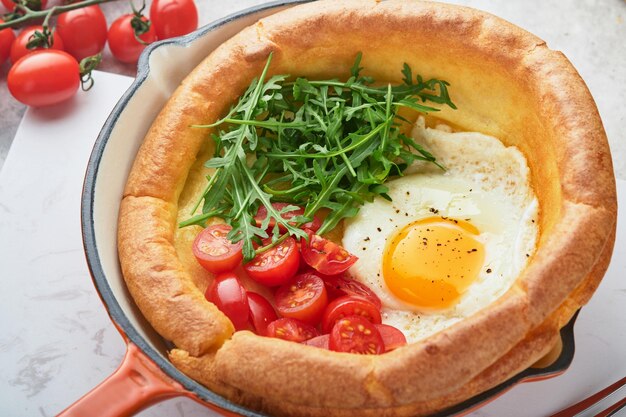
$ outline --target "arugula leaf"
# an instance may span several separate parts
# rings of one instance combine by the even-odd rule
[[[228,236],[232,241],[243,240],[244,261],[249,261],[257,254],[272,247],[290,236],[307,239],[307,235],[299,226],[309,221],[321,208],[329,211],[318,233],[322,234],[337,226],[342,219],[356,216],[360,206],[378,196],[390,200],[385,182],[390,176],[399,175],[415,160],[429,161],[444,169],[430,153],[411,138],[401,133],[400,126],[408,121],[398,115],[398,109],[406,108],[425,113],[439,110],[426,102],[456,108],[449,97],[447,81],[435,79],[424,81],[420,75],[414,76],[407,63],[402,67],[403,84],[377,87],[371,77],[361,75],[362,53],[358,53],[346,82],[335,79],[327,80],[290,79],[287,75],[274,75],[266,80],[271,59],[270,55],[259,79],[255,79],[225,117],[211,124],[192,126],[196,128],[218,127],[219,131],[211,136],[216,144],[214,157],[204,165],[215,170],[207,179],[207,185],[193,212],[202,204],[202,212],[181,223],[181,227],[193,224],[203,225],[211,217],[221,217],[233,227]],[[286,221],[281,215],[296,209],[296,205],[304,207],[304,214]],[[260,206],[265,206],[268,215],[259,226],[253,217]],[[272,206],[271,202],[285,202],[290,205],[279,211]],[[255,245],[270,237],[272,242],[255,250]],[[272,220],[276,226],[268,232],[268,226]],[[281,235],[279,225],[287,231]]]

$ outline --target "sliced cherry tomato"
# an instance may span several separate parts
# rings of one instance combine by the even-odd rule
[[[6,60],[10,54],[11,46],[15,38],[15,34],[11,28],[6,28],[0,31],[0,67]],[[4,20],[0,19],[0,24],[4,23]]]
[[[329,345],[329,349],[334,351],[345,352],[360,354],[379,354],[385,352],[385,345],[379,332],[374,325],[365,318],[361,316],[349,316],[339,319],[334,325],[330,334]]]
[[[363,317],[374,324],[381,324],[381,316],[380,311],[376,305],[370,301],[361,297],[345,296],[336,299],[331,302],[326,309],[322,321],[322,331],[327,334],[333,327],[336,321],[344,317],[351,316],[359,316]]]
[[[197,29],[198,25],[198,16],[197,9],[193,0],[153,0],[150,9],[150,19],[155,28],[156,34],[159,40],[185,35]]]
[[[304,229],[309,229],[316,232],[321,226],[321,222],[319,218],[313,215],[313,220],[301,226]],[[262,205],[259,208],[255,217],[256,222],[258,226],[261,226],[262,222],[267,216],[267,208]],[[300,207],[298,209],[281,214],[282,219],[288,220],[294,217],[304,215],[304,209]],[[289,206],[293,206],[293,204],[283,203],[272,203],[272,207],[279,212]],[[275,219],[271,218],[269,221],[268,228],[271,229],[275,226]],[[279,225],[279,229],[283,232],[287,231],[283,226]],[[289,224],[295,225],[297,223],[293,222]]]
[[[268,300],[260,294],[252,292],[247,293],[248,300],[250,320],[257,334],[265,336],[267,333],[267,326],[278,318],[274,309]]]
[[[405,336],[400,330],[395,327],[389,325],[383,324],[375,324],[375,326],[379,332],[381,336],[384,343],[385,348],[385,352],[390,351],[407,344],[407,341]]]
[[[359,296],[367,299],[376,305],[379,310],[383,306],[379,298],[368,286],[345,275],[335,275],[329,276],[323,275],[321,276],[324,281],[330,298],[332,299],[344,296]]]
[[[299,320],[291,318],[281,318],[269,324],[267,331],[267,336],[297,342],[303,342],[319,335],[316,329],[312,326]]]
[[[205,293],[205,298],[214,304],[230,319],[237,330],[247,329],[250,308],[249,307],[247,292],[240,282],[236,275],[232,273],[226,273],[216,276],[213,282],[207,289]]]
[[[59,14],[56,27],[57,31],[63,39],[64,49],[79,61],[86,57],[98,54],[103,50],[107,39],[107,23],[104,14],[98,5],[93,5]]]
[[[109,47],[115,58],[124,63],[136,63],[141,53],[147,46],[135,40],[134,31],[131,25],[133,14],[125,14],[115,20],[109,29],[108,38]],[[149,44],[157,40],[156,33],[152,24],[146,33],[138,37],[147,44]],[[144,18],[142,20],[148,20]]]
[[[63,51],[51,50],[39,50],[23,57],[12,66],[7,77],[7,84],[10,92],[17,100],[29,106],[40,107],[59,103],[72,97],[76,92],[80,83],[79,66],[76,60],[70,55]]]
[[[228,233],[232,230],[231,226],[224,224],[218,224],[209,226],[199,233],[194,242],[192,248],[193,254],[201,265],[210,272],[214,273],[218,273],[230,271],[236,268],[242,261],[243,257],[242,250],[243,242],[231,243],[227,237]]]
[[[251,278],[260,283],[269,286],[275,286],[284,284],[290,280],[296,273],[298,269],[300,261],[300,256],[295,239],[288,237],[287,239],[276,246],[258,255],[251,261],[243,266],[245,270]],[[263,244],[269,244],[272,240],[266,240]]]
[[[29,9],[34,10],[44,10],[47,4],[47,0],[27,0],[26,4]],[[13,12],[17,4],[12,0],[1,0],[2,3],[8,11]]]
[[[329,341],[330,335],[328,334],[324,334],[302,342],[303,344],[329,350]]]
[[[315,234],[311,230],[307,231],[309,238],[309,243],[304,239],[301,240],[301,250],[302,256],[305,262],[320,273],[327,275],[336,275],[344,272],[359,259],[347,251],[342,247],[329,240]]]
[[[328,302],[327,293],[322,279],[316,275],[311,273],[299,274],[290,282],[278,288],[275,294],[275,301],[277,310],[282,316],[297,319],[316,326],[323,314]]]
[[[35,32],[36,31],[43,33],[43,27],[38,25],[27,27],[20,32],[12,44],[10,53],[11,61],[14,64],[22,57],[33,52],[33,51],[46,49],[45,48],[39,47],[32,49],[28,49],[26,46]],[[54,31],[52,37],[52,44],[49,49],[60,50],[64,50],[64,43],[62,38],[57,31]]]

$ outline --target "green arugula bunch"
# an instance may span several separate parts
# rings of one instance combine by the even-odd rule
[[[424,113],[439,110],[423,103],[428,102],[456,107],[449,98],[447,81],[435,79],[424,81],[419,75],[414,78],[410,66],[403,64],[403,85],[375,87],[373,78],[361,75],[361,56],[359,52],[351,71],[351,75],[346,81],[297,78],[294,82],[286,75],[276,75],[265,80],[271,60],[270,56],[259,79],[255,79],[243,95],[224,118],[210,125],[193,126],[197,128],[221,127],[218,133],[211,135],[216,144],[215,155],[204,165],[215,170],[193,212],[202,204],[202,212],[181,223],[181,227],[193,224],[203,225],[211,217],[220,217],[233,227],[228,237],[233,242],[243,240],[244,261],[250,261],[255,255],[281,242],[289,235],[306,238],[306,234],[299,226],[309,221],[319,209],[326,208],[330,212],[317,233],[322,234],[334,228],[342,219],[355,216],[361,205],[379,196],[390,200],[384,183],[390,176],[399,176],[415,159],[437,163],[435,157],[409,137],[401,133],[400,124],[408,121],[398,115],[398,109],[405,107]],[[268,213],[262,225],[257,225],[254,218],[260,205],[265,206]],[[255,250],[254,246],[270,236],[266,231],[271,220],[276,224],[271,233],[271,243]],[[304,206],[304,214],[287,220],[281,216],[296,209]],[[274,208],[271,202],[282,202],[290,204],[280,211]],[[281,233],[279,225],[287,232]]]

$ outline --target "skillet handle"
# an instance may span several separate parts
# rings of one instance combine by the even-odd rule
[[[136,345],[129,343],[123,360],[118,369],[109,377],[69,407],[60,413],[57,417],[124,417],[131,416],[143,409],[158,402],[178,396],[190,396],[189,392],[184,389],[181,385],[164,374]]]

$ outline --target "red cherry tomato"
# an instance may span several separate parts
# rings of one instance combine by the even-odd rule
[[[301,240],[301,251],[304,261],[310,266],[319,272],[326,275],[336,275],[344,272],[359,259],[347,251],[342,247],[331,241],[314,234],[310,231],[307,231],[309,238],[309,243],[304,239]]]
[[[329,338],[330,338],[329,334],[324,334],[302,342],[303,344],[329,350]]]
[[[30,9],[35,10],[44,10],[47,4],[47,0],[28,0],[27,5]],[[2,3],[8,11],[12,12],[15,8],[16,4],[13,0],[1,0]]]
[[[321,226],[321,222],[319,218],[313,215],[313,220],[301,226],[304,229],[309,229],[316,232]],[[259,208],[255,217],[256,222],[258,226],[261,226],[262,222],[267,216],[267,208],[262,205]],[[286,212],[281,215],[282,219],[288,220],[294,217],[304,215],[304,208],[299,208],[295,210]],[[280,212],[282,210],[289,206],[293,206],[293,204],[281,203],[272,203],[273,208]],[[268,225],[268,229],[272,229],[275,225],[275,218],[270,218]],[[287,231],[284,227],[279,225],[279,229],[283,232]],[[289,224],[295,225],[295,221]]]
[[[376,329],[378,330],[381,336],[384,343],[385,348],[385,352],[390,351],[407,344],[406,338],[404,334],[398,329],[392,326],[384,324],[375,324]]]
[[[185,35],[197,29],[198,25],[198,16],[195,4],[192,0],[153,0],[150,9],[150,19],[155,28],[156,34],[159,40]]]
[[[46,48],[39,47],[32,49],[28,49],[26,46],[30,39],[29,39],[36,31],[43,32],[43,27],[37,25],[27,27],[20,32],[13,43],[10,52],[11,62],[14,64],[22,57],[36,50],[42,50]],[[49,49],[60,50],[64,50],[64,43],[62,38],[57,31],[53,31],[52,44]]]
[[[79,9],[73,10],[60,14],[57,21],[56,29],[63,39],[64,49],[79,61],[86,57],[100,53],[103,49],[107,39],[107,24],[106,19],[102,11],[98,5],[92,5]]]
[[[267,333],[267,326],[278,318],[274,309],[268,300],[259,294],[252,292],[247,293],[248,300],[250,320],[257,334],[265,336]]]
[[[267,331],[267,336],[297,342],[303,342],[309,339],[311,339],[319,335],[317,331],[313,326],[293,318],[281,318],[269,324]]]
[[[381,324],[381,317],[379,309],[370,301],[364,298],[358,297],[345,296],[336,299],[331,302],[326,309],[322,321],[322,331],[326,333],[330,332],[336,321],[344,317],[351,316],[358,316],[363,317],[374,324]]]
[[[236,275],[232,273],[227,273],[216,276],[213,282],[207,289],[205,293],[205,298],[214,304],[230,319],[237,330],[247,329],[249,313],[249,306],[247,292],[240,282]]]
[[[251,278],[260,283],[269,286],[275,286],[284,284],[292,278],[296,273],[298,269],[300,261],[300,255],[297,247],[296,242],[293,238],[289,237],[286,240],[274,247],[258,255],[251,261],[243,266],[245,270]],[[268,240],[264,244],[268,244],[272,241]]]
[[[7,84],[10,92],[17,100],[29,106],[40,107],[59,103],[72,97],[76,92],[80,84],[79,65],[73,57],[65,52],[54,50],[40,50],[23,57],[12,66],[7,77]]]
[[[278,288],[275,294],[275,301],[277,310],[282,316],[297,319],[316,326],[323,314],[328,301],[326,290],[322,279],[316,275],[311,273],[299,274],[290,282]]]
[[[7,28],[0,31],[0,67],[4,63],[9,56],[12,44],[15,39],[15,34],[11,28]],[[4,23],[4,20],[0,19],[0,24]]]
[[[125,63],[135,63],[146,46],[137,41],[134,36],[134,32],[131,23],[134,14],[127,14],[121,16],[114,21],[109,30],[108,37],[109,48],[116,59]],[[150,25],[150,29],[139,37],[148,44],[157,40],[155,31],[153,25]],[[148,20],[144,18],[143,20]]]
[[[338,320],[333,327],[330,334],[329,345],[329,349],[334,351],[361,354],[379,354],[385,352],[385,345],[379,332],[373,324],[363,317],[359,316],[349,316]]]
[[[330,298],[332,299],[344,296],[359,296],[367,299],[376,305],[379,310],[383,306],[379,298],[367,285],[343,275],[335,275],[329,276],[321,275],[324,281]]]
[[[227,272],[236,268],[242,261],[243,257],[242,250],[243,242],[231,243],[227,237],[228,233],[232,230],[231,226],[224,224],[216,224],[208,227],[198,234],[193,244],[192,249],[194,255],[200,264],[210,272],[215,273]]]

